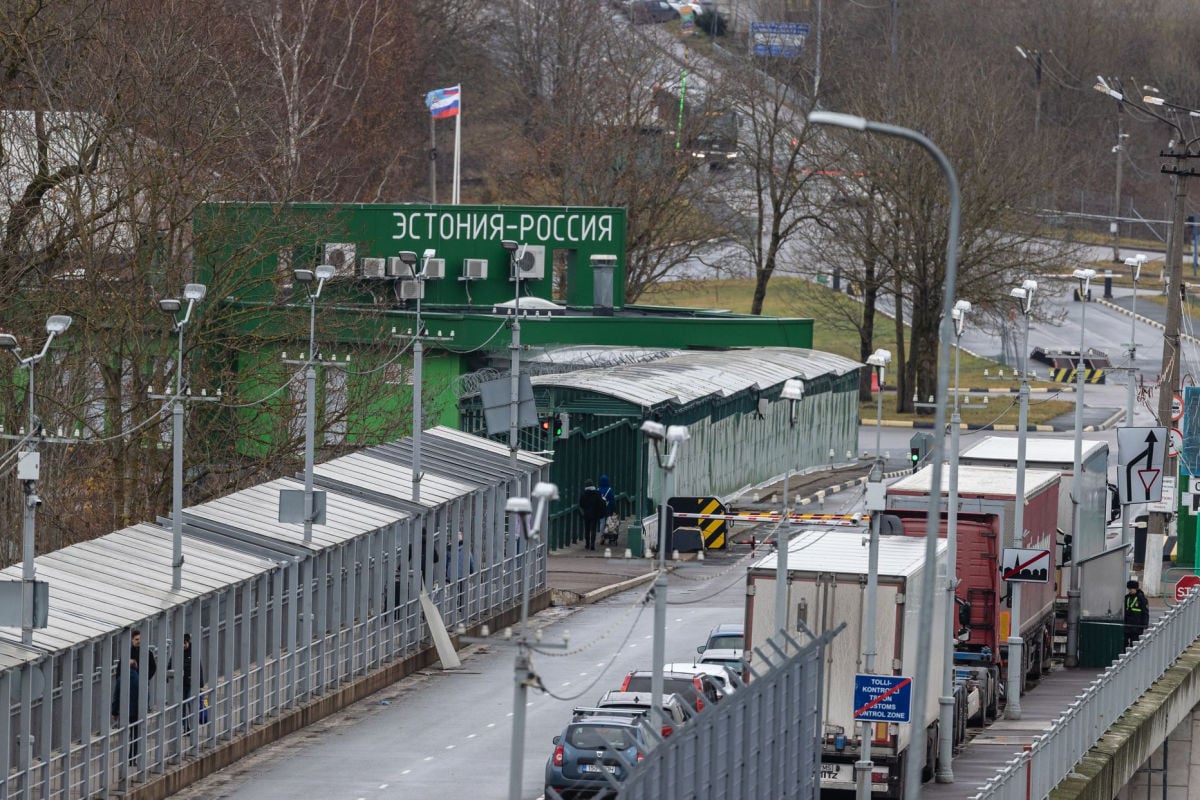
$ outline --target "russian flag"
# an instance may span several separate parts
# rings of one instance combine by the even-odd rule
[[[460,109],[459,100],[460,86],[455,86],[449,88],[436,90],[429,92],[426,97],[426,104],[434,119],[443,119],[458,116]]]

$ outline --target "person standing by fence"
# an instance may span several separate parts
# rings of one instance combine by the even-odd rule
[[[594,551],[596,547],[596,537],[601,522],[607,515],[605,502],[596,486],[591,479],[587,479],[578,502],[578,506],[584,521],[585,549]]]

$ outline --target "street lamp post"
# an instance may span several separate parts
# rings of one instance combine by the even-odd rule
[[[1029,403],[1028,368],[1028,338],[1033,299],[1038,286],[1037,282],[1031,279],[1025,279],[1021,286],[1011,289],[1010,296],[1016,301],[1023,318],[1023,337],[1020,357],[1021,383],[1019,398],[1018,445],[1012,547],[1021,549],[1024,545],[1024,530],[1025,480],[1028,407]],[[1011,720],[1020,719],[1022,714],[1020,699],[1023,670],[1023,639],[1020,635],[1022,582],[1011,582],[1009,590],[1012,598],[1006,674],[1007,687],[1005,716]]]
[[[939,700],[941,730],[953,730],[954,718],[954,703],[953,692],[955,639],[954,635],[957,542],[958,492],[958,460],[961,419],[959,411],[959,368],[962,336],[965,329],[966,317],[973,305],[967,300],[958,300],[953,307],[951,313],[955,337],[954,380],[954,402],[950,425],[950,461],[948,480],[947,525],[946,529],[947,549],[945,629],[945,649],[943,661],[942,690]],[[952,766],[953,748],[953,737],[947,736],[940,739],[935,779],[940,783],[952,783],[954,779]]]
[[[305,450],[304,483],[305,500],[304,505],[304,543],[311,543],[313,522],[316,515],[313,486],[316,388],[315,316],[316,302],[320,296],[325,282],[333,276],[335,269],[330,265],[319,265],[316,270],[302,269],[294,270],[295,281],[304,286],[310,306],[308,353],[305,374],[306,383],[305,398]],[[315,279],[317,283],[315,291],[310,289],[310,285]]]
[[[882,397],[885,383],[886,369],[891,360],[891,352],[884,349],[878,349],[866,360],[869,367],[875,368],[878,386],[875,460],[868,476],[867,491],[867,507],[870,514],[870,526],[868,556],[868,575],[863,626],[863,664],[865,673],[874,673],[876,650],[876,610],[878,586],[879,537],[881,525],[881,514],[886,506],[883,487],[883,463],[881,443]],[[860,759],[855,763],[857,800],[868,800],[872,787],[871,778],[873,765],[871,752],[873,723],[863,721],[860,731]]]
[[[654,730],[661,730],[663,722],[662,717],[663,689],[664,679],[667,578],[665,560],[669,524],[667,479],[675,469],[680,445],[691,437],[687,427],[674,425],[667,427],[658,422],[647,420],[642,423],[641,431],[653,442],[660,473],[660,500],[658,524],[658,570],[654,585],[655,608],[650,720]],[[663,452],[663,442],[668,445],[667,453]]]
[[[938,381],[935,407],[933,463],[939,466],[932,472],[926,531],[926,563],[935,564],[940,513],[940,484],[945,445],[946,401],[949,379],[949,351],[951,344],[950,320],[956,291],[958,244],[960,221],[960,195],[957,177],[951,164],[942,151],[924,135],[914,130],[836,112],[814,111],[808,115],[809,122],[878,133],[905,139],[922,147],[937,163],[946,181],[949,200],[948,226],[946,244],[946,275],[943,287],[943,310],[940,328],[940,346],[938,362]],[[919,619],[917,653],[926,654],[930,652],[934,581],[924,581]],[[905,775],[904,796],[914,798],[919,795],[921,769],[909,769]],[[922,719],[927,688],[925,680],[917,680],[913,695],[913,707],[917,709],[918,719]],[[910,764],[921,765],[925,756],[925,736],[914,736]]]
[[[510,406],[509,439],[510,459],[515,467],[519,445],[518,438],[519,416],[519,405],[520,329],[520,311],[519,304],[521,283],[515,267],[515,255],[518,245],[516,241],[504,240],[500,243],[509,257],[509,268],[514,281],[514,303],[510,350]]]
[[[27,449],[19,454],[18,478],[22,481],[24,497],[23,510],[22,620],[22,645],[32,645],[35,620],[35,532],[36,510],[41,503],[36,486],[40,473],[40,458],[37,453],[38,442],[42,434],[43,427],[35,414],[34,396],[35,388],[35,366],[45,357],[54,339],[70,327],[73,318],[66,315],[51,315],[44,324],[48,335],[39,353],[23,358],[15,336],[11,334],[0,334],[0,348],[12,353],[21,367],[28,369],[27,401],[28,409]]]
[[[528,540],[521,555],[522,585],[521,614],[514,670],[514,701],[510,767],[509,800],[521,800],[522,792],[526,705],[526,691],[532,677],[527,626],[531,577],[529,567],[532,554],[536,553],[548,502],[559,498],[557,486],[551,483],[539,482],[534,486],[532,494],[537,500],[536,514],[529,499],[522,497],[510,497],[506,503],[506,511],[514,514],[518,530]],[[529,519],[532,512],[533,516],[532,525]]]
[[[1080,610],[1080,572],[1078,564],[1081,544],[1080,540],[1081,528],[1079,493],[1082,489],[1082,446],[1084,387],[1084,345],[1086,325],[1086,313],[1090,283],[1096,276],[1095,269],[1075,269],[1072,276],[1079,281],[1081,309],[1081,337],[1076,379],[1076,397],[1073,475],[1075,476],[1072,492],[1073,520],[1072,553],[1068,599],[1068,638],[1065,665],[1073,668],[1077,663],[1078,633]]]
[[[1127,401],[1126,426],[1132,426],[1135,408],[1136,358],[1136,324],[1137,320],[1136,307],[1140,271],[1147,258],[1144,254],[1138,254],[1124,260],[1125,265],[1130,267],[1133,290],[1131,313],[1131,328],[1129,348],[1129,364],[1127,380]],[[1131,510],[1128,506],[1123,509],[1121,517],[1121,542],[1127,549],[1128,558],[1132,560],[1132,536],[1129,520]]]
[[[787,631],[787,589],[788,549],[790,542],[789,484],[791,469],[790,453],[785,475],[782,510],[780,526],[776,534],[776,556],[777,560],[775,596],[776,628],[782,633]],[[797,405],[803,397],[804,384],[800,379],[787,379],[780,395],[781,399],[789,401],[789,426],[793,431],[797,422]],[[781,635],[779,643],[781,647],[785,647],[786,639]]]
[[[176,316],[182,307],[182,300],[174,298],[159,299],[159,309],[173,320],[173,329],[178,338],[175,391],[173,401],[173,454],[172,553],[172,592],[181,590],[183,557],[182,548],[183,442],[184,433],[183,418],[183,390],[184,329],[190,320],[195,304],[206,296],[206,285],[197,283],[189,283],[184,286],[183,299],[187,301],[186,309],[182,320]]]

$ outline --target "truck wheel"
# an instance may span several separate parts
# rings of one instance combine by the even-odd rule
[[[923,783],[932,780],[935,775],[935,767],[937,758],[939,738],[939,726],[937,722],[927,728],[925,762],[921,771],[921,780]]]

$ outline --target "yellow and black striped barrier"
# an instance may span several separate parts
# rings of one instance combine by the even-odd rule
[[[1058,368],[1050,370],[1050,380],[1061,383],[1075,383],[1077,379],[1077,368]],[[1090,384],[1101,384],[1105,383],[1105,370],[1101,369],[1084,369],[1084,382]]]
[[[727,545],[728,523],[729,517],[726,507],[715,497],[674,497],[669,499],[669,505],[676,519],[697,520],[706,549],[725,549]]]

